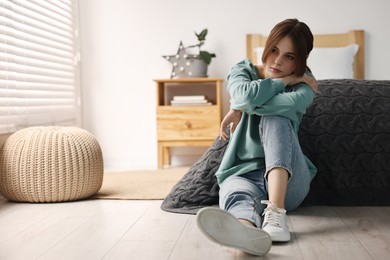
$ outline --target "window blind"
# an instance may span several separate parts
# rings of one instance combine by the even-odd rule
[[[76,2],[71,0],[0,0],[0,133],[10,133],[25,127],[40,125],[79,125],[80,112],[78,81],[78,54],[77,17]]]

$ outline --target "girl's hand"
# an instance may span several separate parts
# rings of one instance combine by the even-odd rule
[[[293,74],[292,74],[279,79],[281,79],[283,80],[286,86],[291,86],[302,82],[307,84],[308,85],[316,92],[318,88],[318,86],[317,82],[315,78],[305,73],[302,77],[298,77]]]
[[[232,134],[235,130],[241,118],[242,112],[238,110],[233,110],[231,109],[226,115],[222,121],[220,128],[220,139],[222,139],[226,141],[228,138],[227,128],[230,124],[230,134]]]

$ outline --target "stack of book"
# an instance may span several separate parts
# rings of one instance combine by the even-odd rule
[[[184,95],[182,96],[174,96],[172,100],[171,101],[171,105],[174,106],[197,106],[212,105],[212,103],[208,101],[204,95]]]

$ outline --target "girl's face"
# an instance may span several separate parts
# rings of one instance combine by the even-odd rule
[[[280,40],[272,50],[265,62],[264,70],[264,74],[265,78],[281,78],[290,74],[294,73],[296,66],[294,48],[291,38],[286,36]]]

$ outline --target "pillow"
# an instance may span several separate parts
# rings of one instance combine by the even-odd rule
[[[359,46],[357,44],[353,44],[343,47],[317,48],[313,48],[310,54],[307,62],[309,67],[312,71],[317,80],[326,79],[354,79],[353,71],[353,67],[354,57],[358,50]],[[261,59],[264,47],[255,48],[255,53],[257,58],[258,64]]]
[[[345,47],[323,48],[314,48],[310,54],[307,62],[309,67],[312,71],[316,79],[354,79],[353,68],[354,57],[358,50],[359,46],[357,44],[353,44]]]

